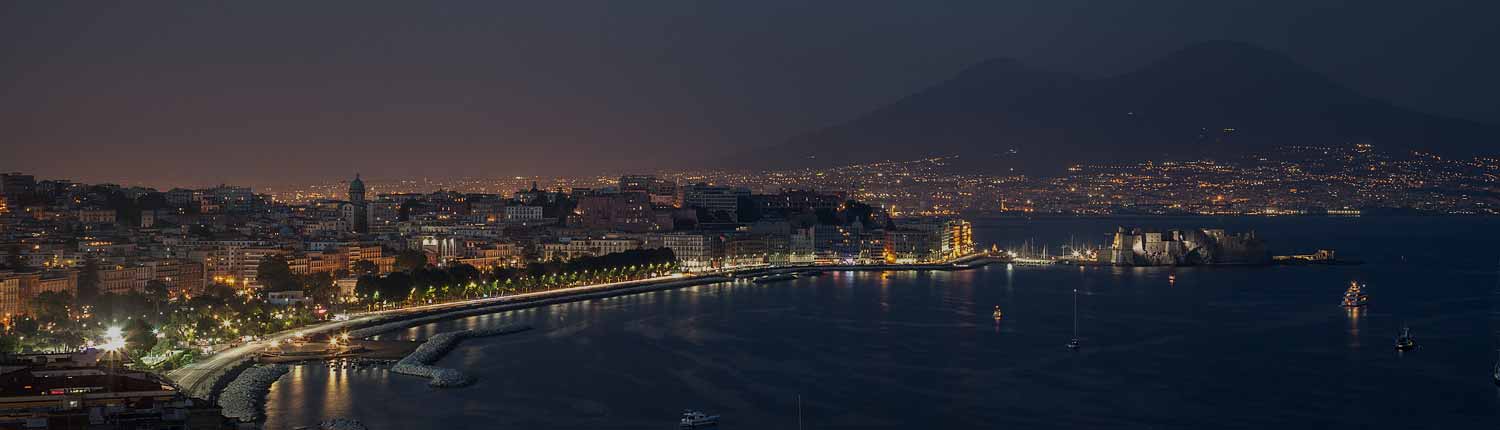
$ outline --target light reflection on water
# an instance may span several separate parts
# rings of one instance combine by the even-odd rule
[[[340,415],[362,419],[373,429],[564,428],[672,428],[677,412],[688,406],[726,415],[725,429],[791,428],[800,394],[808,428],[996,428],[1200,428],[1205,421],[1232,428],[1390,428],[1461,424],[1478,428],[1500,424],[1500,400],[1487,380],[1494,354],[1494,271],[1450,267],[1441,262],[1430,265],[1178,269],[1139,268],[991,267],[974,271],[889,274],[841,272],[771,284],[732,283],[647,293],[457,319],[403,331],[393,337],[419,338],[443,331],[518,323],[537,327],[531,333],[465,342],[438,365],[463,368],[480,378],[475,386],[449,390],[428,389],[424,380],[373,370],[337,370],[305,365],[272,387],[269,428],[289,428]],[[1347,312],[1334,305],[1349,278],[1378,280],[1380,308]],[[1327,235],[1353,238],[1332,246],[1373,261],[1384,258],[1358,246],[1366,236],[1315,225],[1283,235],[1311,237],[1308,247],[1324,245]],[[1423,348],[1401,357],[1388,344],[1399,324],[1403,315],[1422,336]],[[1062,347],[1071,330],[1070,289],[1080,289],[1079,317],[1086,347],[1072,354]],[[1457,242],[1474,231],[1500,231],[1469,226],[1453,232]],[[1006,318],[996,323],[988,311],[1002,305]]]

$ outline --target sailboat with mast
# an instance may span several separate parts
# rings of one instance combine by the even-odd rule
[[[1498,358],[1493,368],[1492,373],[1492,380],[1495,385],[1500,386],[1500,358]]]
[[[1395,345],[1396,350],[1401,351],[1408,351],[1416,348],[1417,346],[1415,339],[1410,333],[1409,327],[1408,327],[1403,324],[1400,334],[1397,339]]]
[[[1081,346],[1078,334],[1077,300],[1078,290],[1074,288],[1073,293],[1073,308],[1072,312],[1073,318],[1073,336],[1067,345],[1068,349],[1073,350],[1078,350]]]

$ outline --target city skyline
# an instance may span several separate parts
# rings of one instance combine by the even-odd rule
[[[364,430],[914,428],[1407,428],[1500,426],[1500,144],[1498,2],[1083,0],[509,2],[364,0],[221,2],[177,0],[122,4],[58,0],[0,3],[0,428]]]

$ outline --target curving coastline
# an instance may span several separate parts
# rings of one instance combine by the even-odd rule
[[[349,335],[356,338],[366,338],[388,332],[444,320],[550,305],[731,281],[734,277],[715,274],[673,279],[652,279],[474,300],[466,303],[450,303],[415,309],[387,311],[350,321],[300,329],[302,333],[330,332],[350,328]],[[262,419],[265,398],[271,384],[287,371],[284,365],[250,367],[253,356],[235,358],[223,357],[211,366],[208,373],[196,376],[198,384],[190,385],[190,393],[213,400],[216,396],[226,416],[248,423]],[[496,328],[443,333],[430,339],[391,368],[393,372],[431,378],[429,385],[436,387],[455,387],[474,382],[460,370],[435,367],[430,365],[452,349],[463,339],[512,333],[531,329],[507,326]],[[775,268],[771,272],[815,272],[858,270],[884,271],[889,270],[968,270],[993,262],[981,255],[971,255],[945,263],[925,265],[815,266],[802,266]],[[240,354],[252,354],[259,351],[258,345],[246,345],[238,349]],[[341,426],[360,425],[356,420],[336,423]],[[226,385],[223,381],[239,375]],[[749,270],[764,273],[769,270]]]
[[[395,373],[430,378],[429,386],[442,388],[463,386],[473,382],[473,379],[459,370],[432,366],[431,363],[436,362],[453,349],[464,339],[510,334],[530,330],[531,326],[504,326],[495,328],[464,330],[440,333],[431,337],[414,351],[396,363],[390,370]]]
[[[265,400],[271,385],[289,371],[289,367],[281,364],[258,366],[246,369],[223,389],[218,398],[218,403],[222,410],[224,416],[243,422],[256,422],[264,418],[263,413]]]

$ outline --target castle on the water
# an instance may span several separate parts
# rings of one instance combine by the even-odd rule
[[[1138,228],[1127,230],[1122,226],[1113,234],[1111,244],[1098,252],[1097,261],[1102,264],[1129,266],[1199,265],[1234,264],[1269,264],[1272,260],[1264,242],[1253,233],[1230,234],[1223,229],[1172,230],[1164,232],[1148,232]]]

